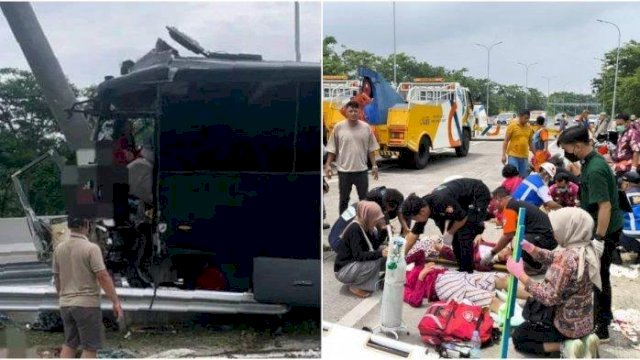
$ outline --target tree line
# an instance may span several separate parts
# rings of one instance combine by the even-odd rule
[[[616,113],[623,112],[630,114],[640,115],[640,44],[632,39],[629,43],[623,44],[620,48],[618,79],[616,95]],[[610,113],[613,101],[613,95],[615,76],[617,49],[613,49],[604,54],[602,61],[601,70],[597,77],[592,80],[591,84],[594,90],[596,97],[604,106],[607,113]]]
[[[442,66],[435,66],[423,61],[419,61],[414,57],[403,52],[396,53],[396,76],[398,82],[409,82],[418,77],[440,77],[449,82],[458,82],[469,89],[474,102],[485,104],[487,88],[489,85],[489,108],[492,116],[504,111],[517,111],[524,108],[526,94],[528,89],[527,103],[530,110],[545,110],[552,116],[557,112],[564,110],[573,115],[583,109],[576,109],[547,106],[547,96],[537,89],[531,88],[527,89],[519,85],[505,85],[490,81],[485,78],[477,78],[467,75],[468,69],[448,69]],[[326,36],[323,40],[323,74],[328,75],[346,75],[354,78],[358,66],[365,66],[380,73],[388,80],[393,80],[393,55],[380,56],[367,51],[361,51],[350,49],[340,44],[334,36]],[[549,95],[550,103],[595,103],[599,101],[591,94],[581,94],[569,92],[555,92]]]

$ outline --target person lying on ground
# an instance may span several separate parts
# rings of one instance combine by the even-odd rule
[[[476,306],[487,307],[496,315],[505,310],[505,300],[506,294],[500,291],[508,289],[508,274],[493,272],[477,272],[471,273],[461,272],[439,266],[432,262],[424,263],[422,254],[417,253],[406,260],[416,265],[408,274],[404,292],[404,301],[415,307],[421,306],[424,298],[430,301],[446,301],[453,300],[460,303],[464,301]],[[525,299],[531,296],[521,283],[517,290],[516,298]],[[520,314],[522,309],[518,309],[515,313]],[[501,294],[497,295],[496,289]]]
[[[504,187],[499,187],[493,191],[493,198],[496,202],[499,210],[503,215],[505,222],[502,235],[493,249],[482,257],[482,264],[487,265],[492,263],[498,261],[497,254],[511,243],[516,233],[519,217],[519,209],[523,207],[526,211],[524,229],[525,229],[524,238],[535,245],[548,250],[554,250],[558,245],[553,236],[553,230],[548,216],[537,207],[527,202],[515,200]],[[542,264],[536,261],[529,255],[525,253],[523,257],[527,266],[527,272],[534,274],[543,273],[546,269]]]
[[[507,270],[525,285],[524,289],[536,300],[545,306],[554,308],[552,324],[540,324],[527,321],[515,329],[512,335],[512,340],[517,351],[538,355],[543,355],[561,351],[566,358],[582,358],[588,350],[592,358],[597,357],[598,337],[592,334],[594,327],[594,287],[601,288],[600,261],[601,252],[592,246],[594,221],[587,212],[579,208],[572,207],[560,209],[549,214],[555,237],[561,248],[555,251],[550,251],[536,246],[525,240],[522,244],[522,250],[540,262],[549,265],[543,282],[534,281],[525,273],[522,260],[516,262],[511,259],[507,261]]]
[[[420,238],[407,254],[406,257],[409,258],[419,251],[422,251],[426,260],[439,258],[451,261],[456,261],[455,256],[451,247],[443,243],[442,236],[436,235]],[[474,239],[474,269],[478,271],[490,271],[493,264],[484,267],[480,262],[483,254],[490,251],[493,248],[494,244],[484,241],[481,234]],[[512,254],[510,247],[505,249],[497,254],[497,261],[494,263],[506,263],[506,259]]]
[[[357,205],[357,215],[346,227],[341,235],[341,239],[337,247],[337,254],[334,265],[335,278],[342,283],[349,286],[349,290],[355,295],[362,298],[367,297],[376,290],[376,286],[379,279],[379,272],[384,269],[384,262],[389,250],[385,247],[379,248],[380,244],[373,235],[374,229],[380,229],[385,226],[384,215],[379,205],[370,201],[360,201]]]

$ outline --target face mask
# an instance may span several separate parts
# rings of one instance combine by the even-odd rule
[[[389,219],[393,219],[397,217],[398,211],[397,209],[393,209],[395,210],[390,210],[388,213],[388,215]]]
[[[576,162],[580,160],[578,157],[575,153],[568,153],[565,149],[564,153],[564,157],[571,162]]]
[[[626,129],[627,128],[623,125],[617,125],[616,128],[617,132],[620,133],[624,132]]]
[[[563,193],[567,192],[568,189],[564,188],[557,188],[557,192],[559,193]]]

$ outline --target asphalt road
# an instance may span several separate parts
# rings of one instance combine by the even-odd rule
[[[421,170],[410,170],[401,168],[394,162],[386,162],[380,165],[380,177],[378,181],[370,180],[370,187],[382,185],[398,189],[406,196],[412,192],[421,196],[429,192],[447,176],[456,175],[481,179],[492,189],[500,185],[502,164],[500,162],[502,141],[473,141],[471,145],[470,154],[465,158],[457,158],[453,152],[434,155],[428,166]],[[336,281],[332,270],[335,254],[330,249],[323,254],[323,320],[355,328],[374,327],[379,324],[381,292],[379,292],[364,300],[351,296],[346,287]],[[640,290],[638,279],[612,277],[614,309],[640,309],[640,304],[637,300],[637,294]],[[631,348],[631,343],[618,332],[611,331],[612,340],[609,344],[601,346],[601,357],[640,357],[640,351]],[[426,305],[417,309],[405,304],[403,308],[403,319],[410,331],[410,335],[401,335],[400,340],[417,345],[422,345],[417,329],[417,325],[424,314]],[[338,192],[337,179],[333,178],[329,181],[331,188],[324,198],[327,211],[327,220],[331,225],[338,216]],[[501,231],[488,223],[484,238],[490,241],[497,241]],[[482,357],[499,357],[499,346],[493,346],[482,350]],[[510,346],[509,357],[525,357]],[[328,247],[327,237],[330,230],[323,230],[323,242],[326,251]],[[431,220],[428,227],[428,233],[439,233]],[[351,202],[358,200],[355,188],[351,195]],[[556,152],[557,148],[552,144],[550,151]]]

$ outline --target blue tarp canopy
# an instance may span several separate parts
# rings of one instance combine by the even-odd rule
[[[371,103],[364,108],[365,115],[371,125],[377,125],[386,124],[387,120],[388,109],[395,105],[404,103],[403,99],[382,75],[365,67],[358,67],[358,77],[367,78],[371,81],[372,89],[372,95],[373,99]]]

